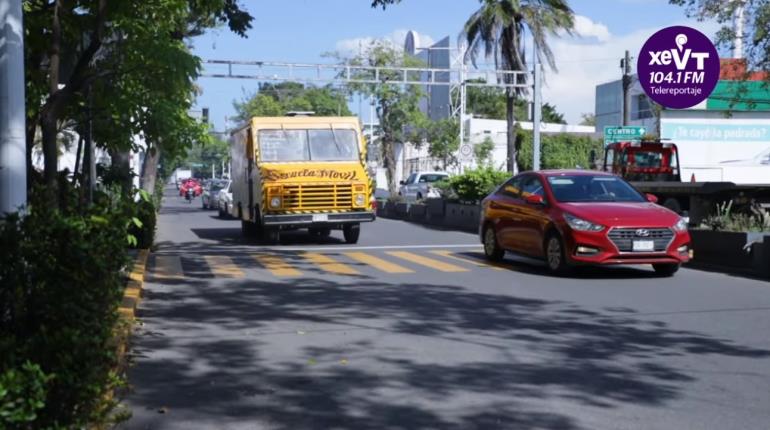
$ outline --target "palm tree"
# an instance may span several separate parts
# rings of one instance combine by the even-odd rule
[[[524,33],[527,29],[532,36],[538,58],[544,58],[552,70],[557,70],[554,57],[546,39],[547,35],[563,31],[570,35],[574,25],[574,14],[567,0],[480,0],[483,4],[466,22],[460,38],[466,40],[468,48],[465,54],[466,60],[470,59],[475,67],[477,57],[482,50],[485,57],[494,59],[496,67],[511,71],[526,71]],[[517,88],[506,88],[506,109],[508,142],[507,143],[507,165],[510,172],[517,173],[516,153],[517,149],[514,111],[516,99],[524,90]],[[504,78],[505,83],[515,83],[516,78],[507,74]]]

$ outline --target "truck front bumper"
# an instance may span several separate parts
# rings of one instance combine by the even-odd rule
[[[347,224],[351,224],[365,222],[371,222],[375,220],[375,216],[374,212],[366,211],[360,212],[330,213],[308,214],[277,214],[275,215],[267,214],[262,217],[263,225],[268,226],[325,227],[332,227]]]

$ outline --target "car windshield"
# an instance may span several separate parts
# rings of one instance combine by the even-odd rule
[[[272,162],[309,161],[357,161],[359,156],[357,136],[355,130],[345,129],[308,129],[274,130],[260,130],[258,134],[261,161]]]
[[[611,176],[573,175],[567,175],[563,176],[552,176],[547,178],[554,196],[557,201],[562,202],[645,202],[646,200],[643,196],[627,183],[621,179]]]

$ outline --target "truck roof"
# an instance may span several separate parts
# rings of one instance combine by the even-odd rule
[[[360,128],[360,118],[353,116],[280,116],[276,117],[253,117],[248,122],[232,132],[237,132],[249,126],[255,129],[282,127],[289,128],[294,128],[338,125],[342,128]]]

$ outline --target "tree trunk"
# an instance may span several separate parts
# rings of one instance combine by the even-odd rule
[[[41,116],[42,141],[44,160],[44,178],[45,188],[48,195],[46,201],[52,206],[56,205],[56,197],[58,163],[57,132],[57,122],[58,118],[56,102],[52,100],[58,91],[61,41],[61,27],[60,16],[61,0],[56,0],[54,5],[51,42],[49,53],[49,96],[46,105],[43,109]]]
[[[127,196],[131,192],[132,184],[132,176],[130,166],[130,151],[120,149],[110,150],[111,164],[118,178],[122,193]]]
[[[516,144],[515,115],[514,116],[515,102],[515,96],[512,89],[509,88],[506,92],[506,107],[507,129],[507,171],[515,175],[518,173],[518,168],[516,158],[517,155]]]
[[[160,155],[160,150],[156,147],[154,148],[148,148],[145,154],[142,166],[141,179],[141,188],[152,196],[155,190],[158,171],[158,163]]]
[[[37,129],[39,117],[36,115],[27,118],[26,129],[26,148],[27,180],[27,188],[31,190],[35,183],[35,173],[33,161],[33,151],[35,143],[35,134]]]

